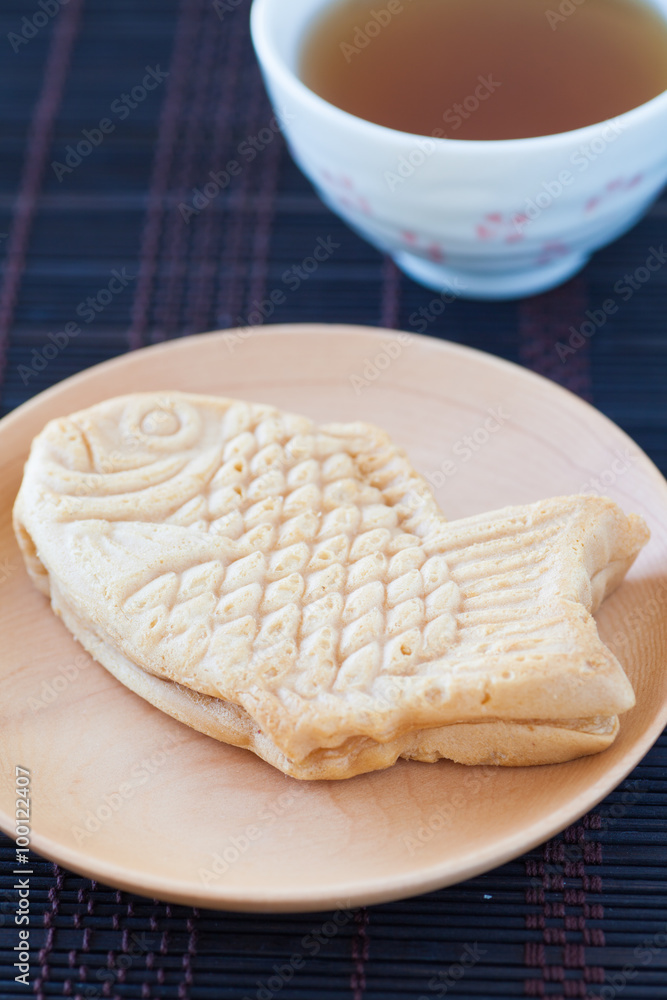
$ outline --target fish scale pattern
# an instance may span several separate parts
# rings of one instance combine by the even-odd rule
[[[268,407],[211,397],[150,393],[118,398],[49,425],[35,441],[17,503],[18,536],[38,584],[44,589],[43,559],[58,607],[75,632],[83,632],[101,661],[126,676],[113,650],[143,670],[202,695],[241,706],[257,728],[232,737],[274,762],[298,770],[311,753],[332,750],[342,761],[347,740],[370,739],[377,747],[356,744],[345,774],[367,766],[366,750],[389,761],[406,748],[394,742],[411,728],[487,718],[528,719],[574,719],[616,715],[632,704],[632,690],[618,663],[599,640],[590,612],[619,581],[648,536],[643,521],[627,517],[609,500],[581,497],[559,498],[446,523],[431,490],[384,431],[364,423],[319,425]],[[193,704],[133,673],[133,683],[178,717],[191,718]],[[198,723],[228,738],[230,728],[198,703]],[[466,753],[465,760],[496,758],[489,746]],[[415,754],[450,753],[451,747],[438,746]],[[112,456],[116,471],[101,473]]]
[[[208,653],[246,658],[276,687],[287,683],[300,697],[315,697],[324,691],[369,690],[377,674],[410,675],[421,662],[441,656],[454,641],[460,594],[442,554],[427,556],[418,526],[431,530],[443,521],[427,488],[385,434],[353,436],[315,431],[310,421],[238,404],[224,416],[222,463],[203,493],[189,500],[169,520],[199,533],[215,534],[235,542],[242,555],[224,568],[217,562],[187,570],[169,598],[163,586],[153,591],[154,600],[172,607],[162,626],[173,636],[183,632],[202,598],[219,593]],[[126,610],[136,609],[136,596]]]

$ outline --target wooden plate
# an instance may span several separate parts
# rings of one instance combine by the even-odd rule
[[[158,346],[103,364],[64,382],[17,410],[0,424],[0,591],[2,644],[0,654],[0,826],[14,833],[14,769],[17,764],[31,771],[33,849],[71,869],[111,885],[169,901],[242,910],[307,910],[376,903],[442,887],[499,865],[555,834],[596,804],[629,773],[657,738],[667,719],[667,485],[650,461],[624,433],[584,402],[546,380],[487,355],[431,339],[363,328],[327,326],[283,326],[252,332],[209,334]],[[619,740],[603,754],[556,766],[509,769],[401,762],[390,769],[341,782],[298,783],[243,750],[224,746],[175,722],[132,694],[83,653],[26,577],[12,533],[10,515],[30,441],[48,420],[121,393],[165,388],[235,396],[273,404],[323,420],[370,420],[385,426],[438,486],[438,500],[451,518],[554,495],[598,490],[646,517],[654,536],[622,588],[606,603],[599,616],[600,631],[623,661],[637,692],[637,707],[623,717]]]

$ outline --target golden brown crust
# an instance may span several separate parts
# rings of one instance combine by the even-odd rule
[[[267,762],[292,777],[302,780],[339,780],[391,766],[400,758],[433,763],[444,758],[468,765],[524,766],[557,763],[600,752],[613,742],[619,727],[617,718],[566,720],[547,723],[536,721],[517,722],[500,720],[457,724],[409,733],[388,743],[381,744],[367,738],[352,738],[338,748],[314,751],[302,762],[292,761],[266,737],[243,708],[146,673],[116,650],[97,638],[92,630],[83,630],[72,622],[67,610],[55,596],[54,608],[89,653],[123,684],[161,711],[193,729],[227,744],[250,750]]]
[[[600,641],[591,613],[621,580],[648,536],[644,523],[602,497],[565,497],[446,524],[426,483],[384,432],[367,424],[317,426],[305,418],[238,401],[164,393],[119,398],[48,425],[35,441],[13,516],[28,570],[79,639],[93,634],[101,662],[150,701],[168,689],[181,691],[173,713],[196,728],[213,725],[192,706],[210,705],[224,714],[223,734],[250,726],[252,749],[282,769],[321,770],[326,778],[386,766],[392,756],[425,754],[419,733],[441,731],[444,754],[503,755],[509,760],[542,761],[527,727],[539,722],[542,753],[560,761],[614,737],[575,730],[564,736],[557,719],[613,717],[633,705],[633,692],[617,660]],[[139,671],[132,684],[109,651]]]

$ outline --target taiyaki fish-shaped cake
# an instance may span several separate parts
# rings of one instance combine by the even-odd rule
[[[16,532],[30,575],[79,642],[124,684],[163,711],[215,739],[248,749],[297,779],[341,778],[389,766],[398,758],[518,765],[557,762],[603,750],[615,738],[619,715],[634,705],[633,691],[618,661],[599,639],[592,613],[622,579],[649,535],[643,521],[603,498],[575,495],[446,523],[429,487],[384,431],[363,423],[321,425],[271,407],[227,399],[163,392],[118,397],[49,424],[34,441],[14,513]]]

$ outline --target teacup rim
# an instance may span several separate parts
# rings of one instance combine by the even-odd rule
[[[371,135],[397,137],[402,140],[410,140],[412,144],[426,140],[442,146],[464,150],[489,148],[497,151],[501,149],[513,150],[537,144],[553,146],[560,142],[585,141],[587,137],[594,138],[603,128],[622,123],[622,131],[667,107],[667,89],[649,100],[616,116],[568,131],[520,138],[483,140],[442,137],[413,133],[391,128],[354,115],[323,98],[305,84],[276,48],[263,20],[269,5],[280,0],[252,0],[250,15],[251,38],[262,70],[267,65],[271,75],[280,78],[283,84],[299,98],[331,116]]]

